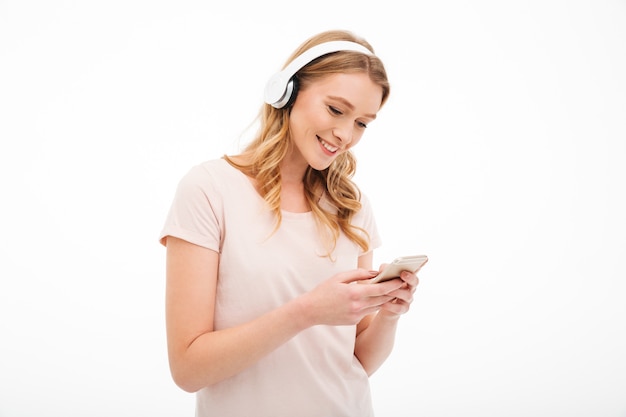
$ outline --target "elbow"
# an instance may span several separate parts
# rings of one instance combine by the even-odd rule
[[[200,388],[194,385],[183,382],[180,382],[176,380],[174,380],[174,381],[179,388],[188,393],[189,393],[193,394],[200,390]]]
[[[182,390],[188,393],[195,393],[204,387],[206,385],[201,382],[197,372],[194,372],[193,366],[189,366],[183,361],[178,361],[170,359],[170,374],[174,383]]]
[[[174,382],[179,388],[188,393],[195,393],[202,388],[191,376],[187,375],[183,372],[171,369],[171,376]]]
[[[185,349],[169,349],[169,364],[170,374],[173,381],[179,388],[188,393],[195,393],[204,388],[210,386],[219,382],[225,378],[217,360],[208,360],[206,353],[198,355],[197,349],[189,347]]]
[[[215,372],[214,367],[205,370],[205,372],[199,372],[200,367],[197,364],[191,363],[182,360],[177,362],[170,362],[170,373],[173,381],[179,388],[188,393],[195,393],[204,388],[220,382],[223,378],[220,378]]]
[[[382,365],[390,355],[392,346],[391,345],[381,349],[371,349],[366,346],[358,345],[354,353],[356,358],[360,363],[363,369],[370,378]]]
[[[379,369],[382,364],[380,363],[370,363],[367,361],[361,361],[357,355],[357,358],[361,364],[362,367],[368,377],[370,377]]]

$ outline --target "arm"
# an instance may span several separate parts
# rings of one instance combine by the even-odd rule
[[[169,359],[173,380],[185,391],[192,392],[233,375],[242,370],[292,337],[305,327],[302,323],[292,318],[301,316],[297,302],[289,303],[251,322],[236,328],[214,331],[213,324],[219,255],[213,251],[170,236],[167,240],[166,295],[166,321]],[[248,343],[252,339],[256,343]]]
[[[407,312],[413,299],[413,294],[419,282],[415,274],[404,271],[400,279],[393,279],[402,283],[402,287],[389,293],[394,299],[382,305],[378,312],[364,317],[358,325],[355,347],[355,353],[368,375],[372,375],[385,361],[393,349],[399,316]],[[359,268],[371,269],[373,255],[371,251],[359,259]],[[375,286],[381,284],[370,284]]]
[[[323,282],[315,289],[251,321],[232,328],[214,330],[214,311],[216,298],[219,255],[213,251],[170,236],[167,240],[166,295],[166,321],[169,363],[173,379],[184,391],[194,392],[206,386],[216,383],[245,369],[308,327],[319,324],[344,325],[358,323],[364,316],[377,310],[392,298],[385,294],[397,287],[397,283],[386,285],[346,285],[353,281],[370,278],[374,275],[367,270],[356,270],[338,274]]]

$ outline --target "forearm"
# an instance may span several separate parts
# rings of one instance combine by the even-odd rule
[[[194,392],[202,388],[219,382],[244,370],[295,336],[310,325],[297,318],[302,317],[301,305],[298,300],[294,300],[250,322],[231,328],[203,333],[193,340],[186,349],[176,352],[170,352],[170,365],[174,381],[185,391]]]
[[[368,375],[372,375],[384,362],[388,357],[393,349],[396,333],[398,321],[400,316],[391,314],[381,310],[374,317],[366,328],[357,335],[355,346],[355,354],[361,363]]]
[[[221,381],[245,370],[305,329],[318,324],[335,325],[352,325],[361,322],[363,317],[377,310],[381,303],[389,301],[386,294],[397,289],[397,283],[389,282],[371,286],[350,284],[356,281],[372,278],[373,274],[367,270],[359,269],[340,273],[322,282],[312,290],[263,315],[243,324],[231,328],[216,330],[214,326],[217,290],[218,253],[176,238],[168,239],[166,303],[166,316],[169,362],[172,376],[177,385],[186,391],[193,392]]]

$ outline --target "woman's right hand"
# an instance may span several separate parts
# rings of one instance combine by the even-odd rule
[[[311,291],[299,297],[296,301],[302,304],[303,315],[302,319],[306,320],[305,326],[322,325],[353,325],[359,323],[365,316],[377,312],[381,306],[394,298],[390,293],[401,288],[405,283],[399,279],[394,279],[382,283],[358,285],[359,281],[369,280],[379,272],[362,269],[356,269],[339,273],[321,283]]]

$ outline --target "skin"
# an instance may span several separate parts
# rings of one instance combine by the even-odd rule
[[[392,350],[399,317],[409,310],[418,281],[416,274],[403,272],[400,278],[377,284],[348,285],[353,282],[372,278],[377,272],[372,270],[372,251],[358,259],[358,269],[339,273],[321,282],[316,288],[253,320],[235,327],[216,331],[213,325],[219,254],[177,238],[168,236],[166,262],[166,320],[169,361],[174,382],[185,391],[193,392],[234,375],[250,366],[307,328],[317,325],[357,325],[357,335],[354,352],[369,376],[383,363]],[[380,107],[382,91],[366,74],[332,74],[300,91],[291,111],[290,123],[293,145],[280,167],[282,180],[281,209],[293,212],[305,212],[310,210],[304,197],[302,179],[306,168],[325,169],[339,155],[357,144],[365,131],[366,125],[374,120]]]

